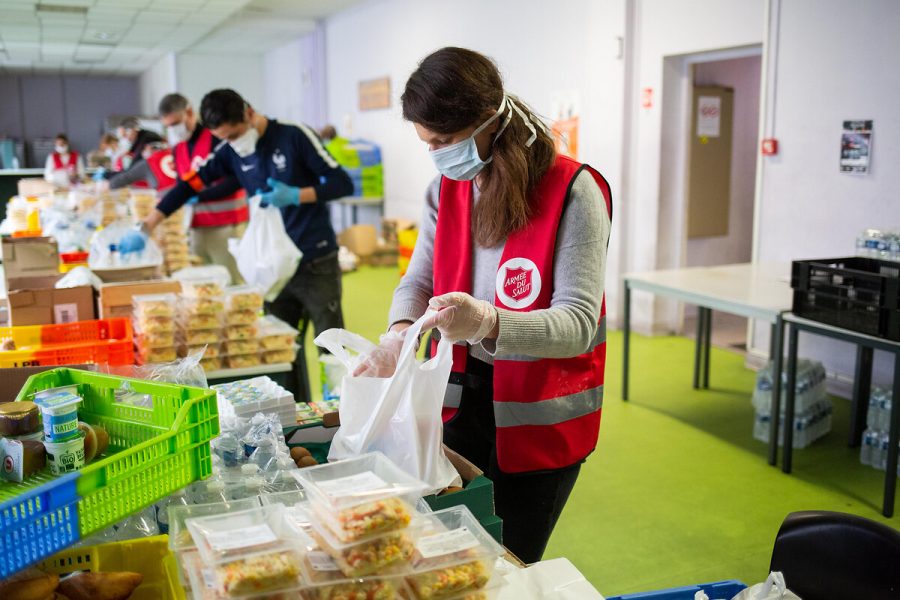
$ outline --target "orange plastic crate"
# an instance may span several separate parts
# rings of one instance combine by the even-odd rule
[[[13,339],[16,349],[0,352],[0,367],[49,366],[89,363],[106,363],[112,365],[134,365],[133,330],[129,319],[118,318],[75,322],[67,324],[0,328],[0,337]]]

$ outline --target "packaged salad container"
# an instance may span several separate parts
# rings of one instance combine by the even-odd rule
[[[406,572],[414,550],[414,541],[419,529],[414,525],[401,530],[391,532],[359,542],[343,543],[336,539],[331,531],[312,518],[310,536],[321,550],[327,553],[335,562],[346,577],[360,577],[373,574],[397,573]]]
[[[344,600],[348,599],[381,600],[406,600],[409,596],[404,580],[398,576],[375,576],[356,578],[345,577],[336,562],[324,551],[311,551],[303,558],[302,565],[307,584],[300,596],[305,600]]]

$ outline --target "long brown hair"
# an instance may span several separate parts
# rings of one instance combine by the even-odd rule
[[[490,58],[471,50],[446,46],[423,59],[408,81],[401,99],[404,118],[441,134],[451,134],[479,124],[495,113],[502,103],[504,91],[502,78],[496,65]],[[476,243],[484,247],[493,247],[505,240],[509,235],[525,226],[532,211],[529,201],[530,194],[552,164],[556,155],[554,143],[549,134],[536,124],[537,118],[531,109],[511,94],[508,98],[515,102],[536,129],[537,138],[530,147],[524,146],[532,134],[523,119],[515,112],[505,130],[493,140],[492,152],[493,160],[485,166],[480,198],[474,209],[473,224]],[[508,115],[509,108],[497,120],[502,125]]]

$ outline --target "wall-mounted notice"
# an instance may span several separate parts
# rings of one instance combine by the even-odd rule
[[[849,120],[843,122],[843,129],[841,139],[840,170],[844,172],[867,173],[869,169],[873,128],[873,120]]]
[[[715,96],[698,96],[697,132],[696,133],[697,137],[719,137],[720,133],[721,115],[722,111],[721,106],[721,97]]]
[[[391,103],[390,90],[390,77],[383,77],[381,78],[359,82],[358,86],[359,102],[359,110],[364,111],[390,108]]]

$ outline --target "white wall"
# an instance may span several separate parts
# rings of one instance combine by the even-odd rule
[[[177,76],[178,92],[186,96],[197,108],[206,93],[216,88],[231,88],[238,92],[254,107],[266,107],[266,98],[263,71],[263,55],[213,54],[186,52],[177,55]]]
[[[575,92],[581,105],[580,159],[598,168],[611,183],[616,214],[620,214],[620,189],[624,61],[617,58],[619,47],[617,36],[624,36],[625,1],[559,0],[551,8],[541,0],[459,0],[451,3],[434,0],[377,0],[333,16],[325,22],[327,67],[328,117],[341,131],[349,117],[353,136],[369,139],[382,146],[385,169],[386,214],[419,219],[426,185],[437,174],[422,142],[418,139],[411,124],[402,120],[399,101],[406,80],[421,59],[431,52],[447,45],[468,47],[493,57],[500,66],[508,90],[522,97],[544,116],[552,113],[554,92]],[[389,110],[358,112],[357,82],[388,75],[391,79],[393,106]],[[612,246],[606,280],[614,282],[618,276],[616,248]],[[613,239],[620,235],[617,215],[613,227]]]
[[[141,112],[145,115],[156,115],[159,101],[164,95],[176,91],[177,86],[176,67],[176,58],[174,53],[169,53],[161,58],[140,76],[139,80]]]
[[[754,196],[758,146],[761,56],[741,58],[695,64],[694,70],[694,85],[718,85],[732,88],[734,93],[728,235],[693,239],[687,242],[686,266],[708,266],[750,262],[752,257],[752,226],[754,210]]]
[[[660,217],[662,133],[663,86],[665,57],[751,46],[762,43],[764,28],[764,0],[634,0],[634,28],[630,42],[631,89],[626,92],[634,99],[626,106],[629,136],[623,176],[623,197],[627,198],[619,214],[627,222],[619,238],[624,271],[645,271],[678,265],[666,262],[680,258],[667,249],[677,246],[681,230]],[[634,326],[637,330],[650,331],[654,315],[667,317],[655,324],[657,329],[669,331],[677,327],[672,310],[664,310],[669,304],[645,294],[636,293],[633,298]],[[640,107],[641,89],[652,88],[654,97],[653,108]]]
[[[266,100],[265,111],[268,115],[281,120],[308,124],[319,130],[327,121],[325,66],[325,44],[324,29],[320,26],[314,31],[267,52],[263,57],[263,73]]]
[[[900,55],[900,4],[894,0],[870,0],[857,6],[838,0],[793,0],[774,5],[773,13],[780,14],[780,26],[772,28],[768,42],[778,52],[768,74],[768,85],[775,88],[775,99],[764,117],[769,126],[766,135],[779,139],[779,155],[762,160],[763,178],[760,209],[758,259],[765,262],[853,255],[856,235],[866,227],[893,227],[900,223],[900,168],[900,112],[896,107],[900,90],[900,69],[885,66]],[[869,174],[840,174],[838,164],[842,120],[874,119],[872,168]],[[820,338],[801,335],[801,354],[822,359],[830,371],[840,374],[852,374],[853,354],[848,345],[824,343]],[[890,370],[884,361],[877,365],[876,378],[887,383]],[[755,345],[765,349],[768,343],[767,331],[757,331]]]

